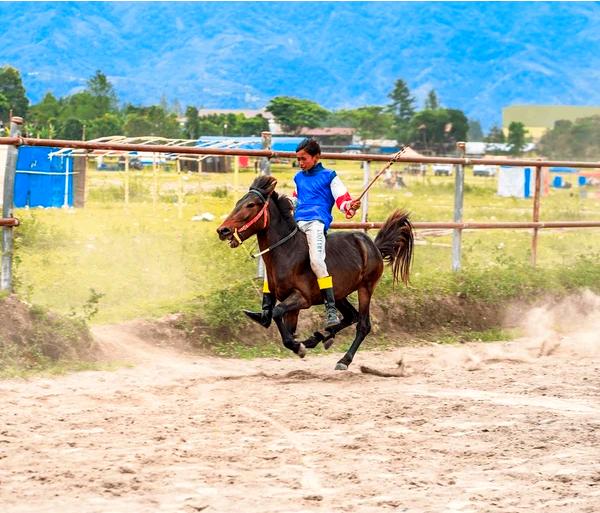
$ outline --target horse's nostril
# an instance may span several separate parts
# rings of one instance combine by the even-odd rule
[[[231,234],[231,230],[229,228],[225,227],[221,227],[217,229],[217,234],[218,232],[219,236],[224,237]]]

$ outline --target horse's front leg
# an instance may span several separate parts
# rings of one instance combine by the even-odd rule
[[[302,358],[306,355],[306,349],[304,344],[297,342],[294,337],[294,333],[290,331],[294,323],[285,322],[284,317],[286,316],[288,321],[291,320],[289,315],[285,315],[288,313],[293,317],[292,313],[309,306],[307,301],[299,291],[295,290],[283,301],[277,304],[273,311],[273,319],[277,326],[281,336],[283,345],[297,354]]]

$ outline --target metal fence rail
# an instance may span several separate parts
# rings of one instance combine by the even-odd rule
[[[288,158],[295,159],[296,155],[294,152],[281,152],[269,150],[228,149],[165,145],[143,145],[116,143],[104,143],[80,141],[29,138],[25,137],[0,137],[0,145],[11,145],[46,146],[84,150],[107,150],[127,152],[132,151],[137,151],[183,155],[240,156],[248,156],[274,158]],[[513,159],[454,157],[398,156],[396,163],[444,163],[468,165],[481,164],[488,164],[533,167],[557,167],[600,168],[600,161],[593,162],[587,161],[560,161],[536,159]],[[333,153],[322,153],[321,158],[327,159],[358,161],[389,162],[391,155],[371,154],[363,153],[355,154]]]
[[[560,228],[600,228],[600,221],[556,221],[548,222],[540,221],[541,181],[543,167],[572,167],[586,169],[600,169],[600,162],[578,161],[563,161],[536,159],[476,158],[466,157],[464,153],[465,143],[457,143],[463,157],[396,156],[395,163],[446,163],[456,165],[454,217],[453,222],[416,222],[412,225],[417,229],[450,229],[454,230],[452,250],[453,270],[460,270],[461,235],[463,230],[488,229],[532,229],[531,264],[536,266],[538,233],[539,229]],[[462,222],[462,212],[464,181],[464,166],[477,164],[531,167],[535,169],[535,183],[532,213],[532,222]],[[127,153],[134,151],[157,153],[166,153],[179,157],[187,155],[236,157],[240,156],[261,157],[265,160],[277,158],[295,159],[295,152],[282,152],[269,149],[253,150],[234,148],[214,148],[183,146],[171,144],[130,144],[114,142],[94,142],[29,138],[20,136],[19,126],[23,121],[19,118],[14,118],[10,137],[0,137],[0,145],[7,145],[15,151],[20,145],[56,147],[75,150],[76,154],[85,155],[96,150]],[[9,261],[12,257],[12,227],[17,226],[19,221],[12,217],[12,195],[7,202],[5,181],[5,204],[0,224],[3,228],[3,244],[2,289],[6,290],[10,281],[5,275],[10,269]],[[356,154],[332,153],[322,153],[321,158],[333,160],[360,161],[364,162],[364,183],[369,184],[370,162],[389,162],[392,156],[388,155],[362,153]],[[332,224],[332,228],[341,229],[379,229],[384,223],[367,221],[368,195],[364,196],[363,203],[362,222],[337,222]],[[8,161],[5,179],[14,176],[14,169],[10,170]],[[237,183],[237,173],[234,173],[234,183]],[[14,161],[9,164],[14,167]]]

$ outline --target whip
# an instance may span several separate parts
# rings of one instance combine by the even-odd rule
[[[406,149],[407,147],[404,145],[402,145],[400,150],[395,154],[393,156],[390,160],[377,174],[370,182],[356,199],[351,202],[353,203],[358,202],[361,200],[371,187],[377,180],[388,168],[392,166]],[[346,213],[346,218],[350,218]]]

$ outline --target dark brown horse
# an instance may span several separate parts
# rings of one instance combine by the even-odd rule
[[[307,348],[314,348],[322,341],[327,349],[338,331],[357,322],[356,336],[347,352],[337,363],[336,369],[341,370],[347,369],[360,345],[371,329],[369,312],[371,298],[375,287],[382,274],[385,260],[391,264],[394,280],[407,283],[413,248],[413,229],[406,212],[397,211],[391,214],[374,240],[362,232],[334,232],[327,235],[326,264],[332,275],[337,308],[343,317],[340,325],[327,330],[325,335],[318,331],[304,341],[297,341],[294,337],[300,310],[323,302],[316,278],[310,266],[306,236],[296,228],[291,201],[285,196],[279,196],[275,191],[276,179],[270,176],[260,176],[254,180],[248,192],[238,201],[233,210],[217,230],[221,240],[228,240],[233,249],[255,234],[264,260],[269,288],[279,302],[271,313],[281,335],[284,346],[304,358]],[[347,296],[358,290],[358,312],[348,300]]]

